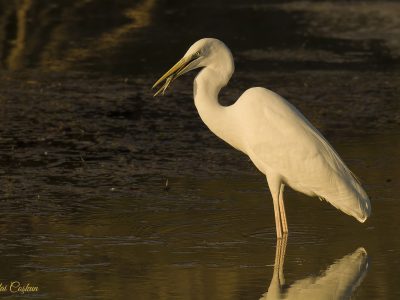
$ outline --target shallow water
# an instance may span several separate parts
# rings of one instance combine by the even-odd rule
[[[190,4],[147,1],[128,4],[123,1],[59,1],[55,4],[30,1],[1,1],[0,17],[1,63],[0,80],[0,234],[0,283],[5,285],[14,280],[39,287],[39,292],[20,295],[0,291],[3,298],[78,299],[274,299],[307,293],[308,298],[323,295],[337,299],[396,299],[400,298],[398,218],[400,211],[399,185],[400,111],[398,99],[400,82],[398,19],[395,13],[400,7],[398,3],[377,1],[353,3],[293,1],[266,5],[257,1],[244,5],[238,1],[208,3],[195,1]],[[218,36],[232,47],[238,69],[230,85],[222,94],[222,102],[228,104],[249,86],[262,85],[280,93],[296,105],[327,137],[352,170],[359,176],[371,198],[373,212],[366,224],[361,224],[324,203],[287,189],[286,202],[290,234],[285,247],[276,242],[272,202],[265,180],[245,157],[212,135],[201,122],[192,102],[192,74],[177,82],[165,97],[153,99],[150,87],[155,80],[186,51],[187,46],[201,36]],[[286,248],[284,267],[285,285],[276,291],[277,253]],[[207,11],[208,22],[201,21]]]

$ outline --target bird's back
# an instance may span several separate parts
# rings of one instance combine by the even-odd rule
[[[337,208],[354,217],[363,223],[370,214],[370,203],[367,195],[356,178],[340,158],[332,147],[318,131],[296,108],[274,92],[263,88],[253,88],[246,91],[232,107],[232,112],[237,120],[237,124],[245,124],[239,128],[242,138],[242,147],[260,171],[267,175],[271,173],[278,174],[284,183],[301,192],[313,196],[317,196],[326,200]]]

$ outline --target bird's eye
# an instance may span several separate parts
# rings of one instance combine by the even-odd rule
[[[198,51],[194,54],[198,57],[202,56],[201,55],[200,51]]]

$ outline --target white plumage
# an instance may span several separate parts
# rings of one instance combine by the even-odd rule
[[[191,46],[183,58],[162,77],[158,80],[153,87],[166,80],[162,87],[156,94],[164,92],[171,82],[181,75],[196,68],[202,68],[194,82],[194,102],[201,118],[211,131],[237,149],[248,155],[257,168],[266,175],[268,183],[273,199],[278,239],[288,231],[283,200],[284,185],[288,185],[294,189],[310,196],[316,196],[329,202],[337,208],[354,217],[361,222],[365,221],[370,214],[371,208],[369,199],[359,182],[332,147],[313,125],[292,105],[279,95],[265,88],[257,87],[249,89],[231,106],[221,106],[218,101],[219,92],[228,82],[234,71],[233,59],[230,50],[220,40],[207,38],[200,40]]]

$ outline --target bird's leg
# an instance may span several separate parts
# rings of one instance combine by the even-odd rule
[[[280,253],[279,254],[279,265],[278,273],[279,279],[279,283],[282,287],[285,284],[285,280],[283,270],[284,263],[286,250],[287,242],[287,234],[283,233],[282,239],[279,240]]]
[[[276,248],[275,262],[274,269],[274,276],[277,276],[278,278],[279,287],[281,288],[285,283],[284,275],[283,270],[285,256],[287,241],[287,236],[285,233],[282,238],[278,240],[277,239]]]
[[[279,208],[279,204],[280,184],[281,184],[279,178],[275,176],[271,175],[270,174],[267,178],[268,183],[271,194],[273,199],[274,211],[276,227],[276,230],[277,238],[280,239],[282,238],[282,228],[280,215]]]
[[[285,185],[282,182],[280,186],[279,199],[279,208],[282,225],[282,229],[283,233],[288,233],[288,228],[286,216],[284,204],[284,200],[283,196],[284,190]]]
[[[280,239],[282,238],[282,233],[281,222],[279,208],[278,197],[274,196],[273,197],[274,212],[275,216],[276,230],[277,238]]]

